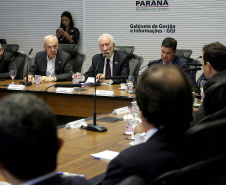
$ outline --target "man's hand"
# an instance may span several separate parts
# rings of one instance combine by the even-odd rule
[[[76,73],[72,75],[72,79],[82,79],[82,74],[78,72],[76,72]]]
[[[40,79],[41,82],[51,82],[55,81],[55,78],[53,77],[41,76]]]
[[[34,81],[34,76],[32,75],[28,75],[28,82],[30,82]],[[24,80],[25,82],[27,79],[27,77],[25,77]]]
[[[100,73],[98,75],[97,73],[96,79],[97,79],[102,83],[109,83],[111,81],[109,80],[105,80],[104,77],[105,79],[105,75]]]

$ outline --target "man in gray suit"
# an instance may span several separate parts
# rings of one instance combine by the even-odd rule
[[[29,81],[33,81],[34,80],[34,76],[33,75],[41,75],[40,80],[42,81],[41,82],[62,81],[68,81],[72,80],[71,75],[72,77],[72,67],[69,61],[71,57],[70,55],[63,51],[59,50],[58,49],[58,41],[55,35],[49,35],[44,38],[44,49],[45,51],[38,52],[36,55],[34,64],[31,67],[31,73],[32,75],[29,75],[28,79]]]

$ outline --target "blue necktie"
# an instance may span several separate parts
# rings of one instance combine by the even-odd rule
[[[106,71],[105,76],[111,76],[111,70],[110,63],[110,59],[107,59],[106,67]]]

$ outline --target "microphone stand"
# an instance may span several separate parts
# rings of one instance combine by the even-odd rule
[[[32,82],[29,82],[28,79],[28,75],[29,69],[28,71],[29,65],[30,64],[31,66],[30,62],[31,58],[31,54],[33,50],[33,48],[31,48],[28,55],[27,69],[27,72],[26,81],[23,82],[23,85],[27,86],[31,86],[32,84]]]
[[[94,107],[93,120],[93,124],[88,124],[87,126],[87,130],[90,131],[99,132],[103,132],[107,131],[107,128],[101,125],[97,124],[96,123],[96,85],[97,87],[96,83],[97,85],[96,78],[96,72],[99,65],[99,63],[103,58],[104,60],[105,56],[101,58],[98,62],[94,73],[95,73],[94,82],[95,86],[94,101]]]

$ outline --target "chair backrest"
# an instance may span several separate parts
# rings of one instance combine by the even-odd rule
[[[140,70],[141,64],[142,66],[144,59],[143,61],[143,57],[135,55],[134,53],[131,57],[131,58],[129,62],[130,74],[128,75],[133,76],[134,76],[134,81],[136,82],[139,70]]]
[[[177,49],[177,51],[175,55],[185,58],[189,58],[191,56],[192,52],[192,50],[188,49]]]
[[[66,52],[71,55],[71,58],[74,58],[75,53],[76,54],[78,46],[77,44],[58,44],[58,49],[62,50]]]
[[[192,58],[187,58],[189,65],[189,69],[195,69],[192,71],[191,72],[194,80],[196,81],[196,77],[197,71],[198,70],[202,70],[201,66],[202,66],[201,62],[198,60],[196,60]],[[195,70],[196,68],[197,70]]]
[[[218,155],[222,154],[226,154],[226,123],[226,118],[222,119],[216,120],[210,122],[206,122],[201,124],[196,125],[187,130],[185,134],[185,139],[183,145],[183,151],[184,156],[187,156],[187,161],[191,161],[191,162],[209,158]]]
[[[17,55],[18,51],[20,46],[17,44],[2,44],[2,47],[5,51],[13,53],[15,55]]]
[[[75,72],[81,72],[82,66],[86,58],[86,55],[84,54],[80,54],[82,53],[77,52],[77,54],[76,54],[74,59],[71,59],[73,70]]]
[[[25,75],[25,73],[24,68],[28,60],[28,56],[27,55],[22,53],[18,53],[15,59],[14,60],[15,63],[17,67],[17,74],[15,78],[18,79],[23,79]]]
[[[117,46],[116,45],[115,50],[126,53],[130,55],[132,55],[135,49],[135,47],[133,46]]]
[[[146,185],[145,181],[140,177],[136,175],[132,175],[130,176],[129,176],[123,180],[119,183],[116,185]]]
[[[205,96],[203,104],[204,110],[206,116],[214,113],[218,111],[224,109],[222,108],[226,107],[226,82],[218,82],[209,87],[205,93]]]
[[[215,156],[212,158],[197,162],[198,163],[191,164],[180,169],[175,170],[167,172],[161,175],[150,184],[153,185],[225,185],[226,181],[226,156],[224,155],[218,155],[220,156]]]

